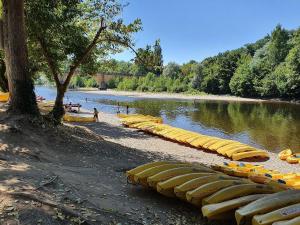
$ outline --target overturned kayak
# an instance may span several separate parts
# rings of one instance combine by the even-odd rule
[[[296,204],[290,205],[289,206],[270,212],[265,214],[259,215],[254,216],[252,221],[252,225],[270,225],[274,223],[275,222],[291,219],[296,218],[294,217],[300,216],[300,203]]]
[[[217,180],[216,180],[212,182],[209,182],[193,190],[186,192],[186,197],[187,201],[199,207],[203,206],[202,205],[202,200],[207,197],[212,195],[217,192],[221,190],[231,186],[243,184],[250,183],[250,181],[245,179],[239,179],[235,178],[231,179],[227,178],[228,179],[221,179]]]
[[[177,176],[162,182],[157,183],[157,185],[156,189],[159,193],[168,197],[176,197],[174,190],[175,187],[187,182],[192,179],[194,179],[199,177],[203,177],[213,174],[211,173],[205,173],[201,172],[203,173],[191,173]]]
[[[218,203],[206,205],[202,207],[202,212],[203,216],[208,218],[209,219],[218,219],[222,220],[227,218],[231,219],[230,218],[234,217],[235,210],[252,202],[266,196],[268,194],[253,194],[255,195],[250,195],[244,196],[226,201],[225,201]]]
[[[299,225],[300,223],[300,216],[296,217],[294,219],[281,221],[273,223],[272,225]]]
[[[203,205],[214,204],[234,199],[235,198],[241,197],[254,194],[264,194],[275,193],[276,191],[275,189],[270,186],[266,185],[258,184],[252,183],[254,184],[248,183],[250,184],[245,183],[247,184],[232,185],[234,186],[227,187],[203,199],[202,204]]]
[[[264,214],[293,204],[300,203],[300,191],[296,190],[289,190],[287,191],[279,192],[275,194],[269,195],[253,202],[237,210],[235,213],[236,220],[238,225],[250,223],[255,215]]]

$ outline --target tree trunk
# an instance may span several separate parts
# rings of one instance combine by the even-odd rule
[[[55,123],[57,124],[61,123],[63,117],[65,112],[64,110],[63,101],[66,90],[66,88],[65,86],[61,84],[59,86],[57,83],[57,93],[55,102],[54,107],[50,114]]]
[[[24,7],[24,0],[3,0],[4,42],[4,46],[6,69],[10,93],[10,103],[9,112],[16,114],[25,114],[38,115],[39,113],[37,106],[33,83],[32,79],[29,73],[25,30]]]
[[[0,18],[0,48],[1,50],[4,49],[4,35],[3,30],[4,32],[3,28],[4,30],[3,24],[3,20],[4,19]]]
[[[4,41],[3,24],[3,20],[2,16],[1,16],[0,21],[0,48],[1,52],[0,59],[0,90],[2,90],[4,92],[8,92],[8,82],[6,77],[5,74],[6,69],[5,68],[5,63],[2,57],[2,51],[4,47]],[[0,2],[0,6],[1,6],[0,10],[2,10],[2,2]],[[0,12],[0,16],[1,14],[2,15],[2,12]]]
[[[8,89],[8,82],[6,77],[5,74],[6,69],[5,68],[5,63],[4,61],[0,59],[0,90],[4,91],[2,92],[6,92],[10,91]]]

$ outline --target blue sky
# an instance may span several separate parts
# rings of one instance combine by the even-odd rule
[[[161,44],[163,49],[164,63],[172,61],[179,63],[187,62],[192,59],[200,61],[206,57],[215,55],[226,50],[234,49],[243,46],[244,44],[254,42],[272,31],[276,25],[280,23],[284,27],[288,29],[294,29],[300,27],[300,0],[126,0],[122,2],[129,2],[129,6],[126,7],[123,12],[123,17],[126,23],[132,21],[136,18],[140,18],[143,23],[143,30],[135,35],[135,39],[136,47],[143,47],[148,44],[153,44],[156,39],[161,39]],[[131,60],[134,56],[129,50],[112,57],[121,60]]]

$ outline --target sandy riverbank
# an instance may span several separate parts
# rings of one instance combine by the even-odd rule
[[[119,144],[127,147],[134,148],[146,153],[152,153],[169,156],[178,160],[192,162],[198,162],[208,164],[220,164],[224,162],[229,162],[229,159],[219,155],[189,147],[163,139],[159,137],[139,132],[135,129],[126,128],[122,126],[119,119],[113,114],[100,113],[100,122],[98,123],[89,124],[85,125],[96,133],[101,135],[105,140]],[[282,172],[299,172],[299,165],[291,165],[286,162],[279,159],[276,153],[269,152],[270,154],[270,159],[266,161],[262,162],[254,162],[257,164],[261,164],[270,169],[278,170]]]
[[[170,99],[191,100],[208,100],[223,101],[244,102],[274,102],[291,103],[295,103],[300,104],[299,102],[293,101],[287,101],[279,99],[268,99],[248,98],[244,98],[235,96],[223,95],[209,95],[211,94],[203,95],[193,95],[177,93],[164,93],[166,92],[160,93],[143,92],[129,91],[106,90],[91,89],[91,88],[87,89],[83,88],[84,89],[79,89],[75,90],[78,91],[102,95],[107,95],[124,96],[140,98],[166,99]]]

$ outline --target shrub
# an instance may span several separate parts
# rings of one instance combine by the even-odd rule
[[[88,78],[84,80],[84,86],[87,87],[94,87],[92,88],[98,87],[98,84],[96,80],[94,80],[96,79],[92,77],[88,77]]]
[[[174,79],[178,78],[181,72],[180,66],[177,64],[173,62],[169,62],[171,63],[168,63],[166,67],[163,70],[163,71],[162,75],[170,78]]]
[[[73,77],[72,78],[70,82],[69,87],[70,88],[74,88],[83,87],[85,86],[84,81],[84,79],[80,76],[75,76]]]

